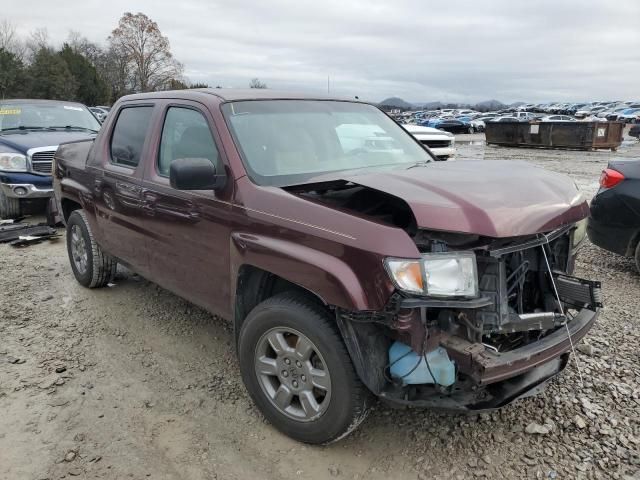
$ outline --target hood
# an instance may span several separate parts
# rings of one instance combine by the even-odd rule
[[[24,154],[31,148],[53,146],[57,146],[61,143],[92,138],[94,138],[96,134],[86,132],[72,131],[17,131],[0,134],[0,150],[5,146]]]
[[[521,161],[479,161],[435,162],[408,169],[339,177],[345,180],[399,197],[409,205],[420,228],[454,232],[469,233],[492,237],[512,237],[551,231],[563,225],[574,223],[586,217],[589,211],[587,202],[569,177],[542,169]]]

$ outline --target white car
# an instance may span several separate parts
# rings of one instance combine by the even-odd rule
[[[548,115],[548,116],[541,117],[539,121],[544,122],[571,122],[576,121],[576,119],[570,116],[566,115]]]
[[[606,110],[606,107],[602,106],[593,106],[589,107],[586,107],[579,110],[575,113],[575,117],[578,118],[590,116],[594,116],[601,112]]]
[[[455,147],[455,138],[453,134],[435,128],[413,125],[401,125],[405,129],[424,145],[428,146],[431,152],[440,160],[447,160],[454,156],[456,152]]]

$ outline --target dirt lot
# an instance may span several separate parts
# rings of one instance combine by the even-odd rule
[[[240,380],[228,325],[126,270],[121,270],[114,286],[100,290],[86,290],[73,281],[62,237],[59,241],[19,250],[0,244],[0,478],[33,480],[66,478],[145,479],[289,479],[342,478],[347,479],[510,478],[640,478],[640,381],[639,334],[640,280],[632,262],[587,245],[579,258],[577,275],[603,280],[606,305],[599,321],[577,355],[585,382],[581,387],[575,362],[538,397],[526,399],[496,413],[471,416],[454,416],[419,410],[396,411],[379,404],[360,428],[347,439],[327,447],[303,446],[271,429],[249,401]],[[482,135],[460,136],[459,157],[522,159],[572,176],[589,197],[596,191],[598,174],[612,156],[639,157],[640,144],[627,142],[617,153],[511,149],[479,145]]]

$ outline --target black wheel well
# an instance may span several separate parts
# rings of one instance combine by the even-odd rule
[[[308,297],[310,301],[326,306],[326,303],[315,293],[301,286],[287,280],[277,275],[257,267],[250,265],[242,265],[239,270],[237,280],[235,302],[234,329],[236,344],[238,339],[238,335],[243,322],[253,308],[266,299],[283,292],[298,292]]]
[[[61,204],[62,212],[65,223],[67,222],[69,217],[74,210],[82,209],[82,207],[79,203],[73,200],[66,198],[61,199]]]
[[[627,248],[627,256],[634,256],[637,248],[640,243],[640,230],[637,230],[631,238]]]

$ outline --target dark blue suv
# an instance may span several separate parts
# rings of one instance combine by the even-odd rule
[[[16,218],[28,211],[43,210],[52,194],[52,179],[51,174],[53,157],[60,143],[90,138],[95,135],[100,128],[100,124],[93,114],[82,104],[70,102],[43,100],[0,100],[0,218]]]

